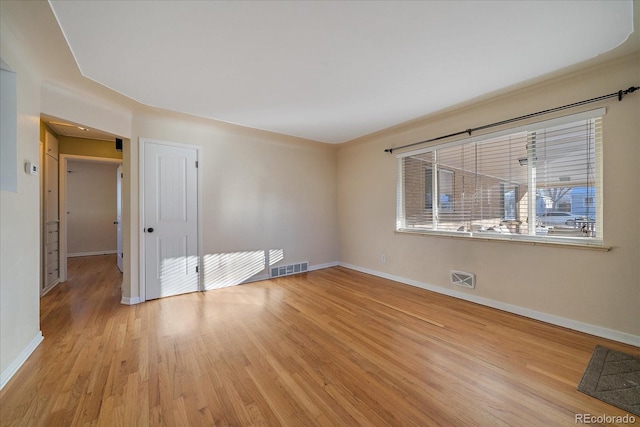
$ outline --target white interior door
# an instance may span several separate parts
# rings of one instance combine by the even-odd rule
[[[122,165],[119,165],[117,169],[117,176],[116,181],[117,185],[116,190],[116,212],[117,247],[117,266],[120,271],[123,272],[123,252],[122,243],[123,245],[122,236]]]
[[[197,152],[194,148],[156,143],[146,141],[144,147],[144,199],[145,277],[146,299],[151,299],[198,291],[198,264],[197,171]]]

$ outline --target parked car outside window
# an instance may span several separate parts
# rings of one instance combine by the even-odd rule
[[[537,217],[538,224],[542,226],[563,226],[574,227],[578,221],[579,222],[587,221],[586,217],[568,212],[547,212]]]

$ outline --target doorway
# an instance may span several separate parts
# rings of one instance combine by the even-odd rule
[[[117,231],[119,227],[117,216],[117,170],[123,160],[117,159],[60,154],[60,277],[61,281],[65,281],[67,277],[67,257],[97,255],[117,252]]]

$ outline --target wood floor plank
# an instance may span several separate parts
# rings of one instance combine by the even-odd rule
[[[624,411],[575,391],[596,344],[639,355],[640,349],[547,324],[342,268],[333,268],[261,282],[162,299],[128,307],[120,304],[121,275],[115,266],[115,256],[70,258],[67,280],[41,299],[41,327],[45,339],[0,394],[0,426],[358,426],[429,426],[433,425],[480,426],[524,426],[575,425],[575,414],[626,415]]]

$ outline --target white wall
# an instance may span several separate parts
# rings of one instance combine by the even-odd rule
[[[125,163],[125,175],[137,175],[136,163],[139,137],[196,145],[203,148],[200,163],[202,194],[201,202],[204,256],[282,249],[284,253],[283,263],[309,261],[311,267],[338,262],[336,192],[336,158],[334,146],[241,127],[152,109],[134,113],[131,164]],[[131,219],[132,229],[139,230],[137,205]],[[137,277],[132,275],[131,297],[138,296]],[[131,200],[137,200],[137,185],[134,185]],[[140,236],[134,231],[131,235],[133,240]],[[205,277],[213,277],[208,273],[205,261]],[[131,250],[138,250],[135,242]],[[123,295],[129,296],[126,287]]]
[[[116,218],[116,174],[117,164],[77,160],[68,160],[67,165],[67,250],[68,256],[86,255],[102,253],[116,253],[116,226],[114,222]]]
[[[608,109],[604,119],[604,242],[612,249],[606,252],[581,249],[535,246],[520,243],[475,241],[442,237],[394,233],[396,216],[396,157],[382,151],[386,148],[398,146],[618,91],[640,83],[640,56],[635,56],[582,71],[482,102],[472,104],[351,142],[341,147],[338,156],[338,196],[341,261],[359,268],[429,286],[444,292],[456,291],[471,299],[483,298],[503,305],[509,305],[574,322],[606,329],[609,334],[640,345],[640,220],[640,198],[635,190],[640,183],[640,94],[628,95],[621,103],[614,99],[581,108],[585,110],[603,106]],[[476,290],[456,289],[449,284],[449,272],[452,268],[477,274]],[[381,253],[386,254],[386,262],[381,261]]]
[[[39,153],[40,77],[13,34],[7,30],[7,23],[2,19],[0,26],[3,31],[0,37],[0,50],[4,61],[16,72],[17,86],[17,181],[17,192],[0,191],[0,388],[5,383],[41,340],[39,320],[40,229],[40,186],[39,177],[24,173],[24,163],[28,161],[39,162]],[[0,16],[4,17],[4,8],[0,7]]]
[[[131,105],[120,95],[113,93],[93,82],[82,80],[47,1],[0,1],[0,50],[2,59],[16,72],[17,86],[17,192],[0,191],[0,388],[2,388],[42,339],[40,328],[40,247],[41,243],[40,198],[40,177],[28,175],[24,172],[24,162],[29,161],[38,162],[40,155],[40,113],[46,113],[79,123],[90,122],[92,127],[116,134],[126,136],[131,130]],[[44,83],[54,81],[64,81],[65,87],[77,82],[78,86],[73,90]]]
[[[99,96],[93,92],[93,88],[84,91],[80,88],[63,87],[48,81],[42,85],[42,113],[57,117],[95,129],[101,130],[125,138],[129,138],[131,130],[132,114],[128,104],[118,105],[118,95],[113,91],[114,99]]]

